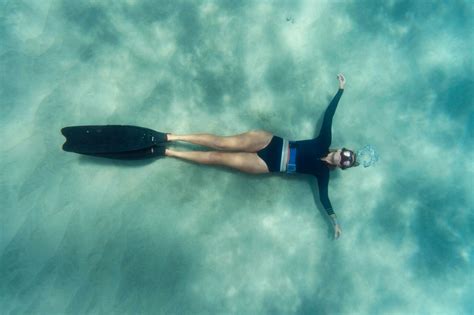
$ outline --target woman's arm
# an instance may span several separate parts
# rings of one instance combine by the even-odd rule
[[[326,110],[324,115],[323,122],[320,132],[319,137],[323,145],[329,146],[331,142],[331,133],[332,123],[333,117],[337,108],[338,103],[343,93],[345,84],[345,79],[343,75],[339,73],[338,77],[339,83],[339,89],[338,91],[328,106]]]
[[[319,190],[320,200],[330,218],[333,225],[335,234],[334,235],[335,239],[339,238],[342,232],[335,213],[330,202],[328,195],[328,190],[329,174],[326,176],[321,176],[317,177]]]
[[[334,231],[335,232],[334,237],[336,239],[338,239],[342,232],[335,213],[331,214],[333,215],[330,215],[332,223],[333,223]]]

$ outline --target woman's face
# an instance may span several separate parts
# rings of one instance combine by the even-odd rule
[[[354,162],[354,155],[348,150],[344,150],[340,149],[335,152],[334,159],[334,163],[335,161],[336,165],[342,168],[343,167],[350,167]]]

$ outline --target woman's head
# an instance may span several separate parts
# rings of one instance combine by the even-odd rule
[[[343,147],[340,151],[340,161],[338,166],[342,169],[344,170],[351,167],[358,166],[359,164],[356,160],[356,153],[351,150],[344,148]]]
[[[332,169],[338,167],[344,170],[348,168],[355,167],[359,165],[359,162],[357,162],[357,157],[355,152],[351,150],[344,148],[340,149],[334,150],[330,150],[333,154],[332,159],[333,165]]]

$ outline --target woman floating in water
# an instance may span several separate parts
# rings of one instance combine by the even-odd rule
[[[330,148],[332,120],[345,85],[345,77],[340,73],[337,77],[339,82],[339,89],[326,110],[323,122],[319,136],[313,139],[297,141],[290,141],[263,130],[255,130],[233,136],[218,136],[210,134],[200,134],[178,135],[170,133],[166,134],[145,128],[132,126],[79,126],[62,128],[62,133],[68,139],[62,148],[66,151],[109,158],[128,159],[136,159],[161,156],[165,155],[188,160],[202,164],[226,166],[244,172],[254,174],[261,174],[277,172],[310,174],[316,176],[319,188],[320,199],[333,224],[335,239],[340,236],[341,230],[329,199],[328,194],[329,171],[340,168],[344,170],[358,165],[357,156],[363,157],[370,153],[371,161],[363,163],[365,167],[373,163],[377,158],[368,146],[358,153],[345,148],[335,150]],[[220,151],[177,151],[164,148],[165,144],[173,141],[184,141],[213,148]]]
[[[208,152],[190,151],[185,152],[166,149],[165,155],[193,161],[202,164],[227,166],[250,174],[261,174],[278,172],[311,174],[317,177],[320,199],[332,221],[334,228],[334,235],[336,239],[341,235],[341,230],[329,199],[328,194],[329,171],[337,168],[346,169],[358,165],[355,152],[344,148],[330,151],[332,120],[340,98],[343,93],[346,80],[341,73],[337,77],[339,82],[339,89],[326,110],[320,134],[317,138],[299,141],[289,141],[267,131],[259,130],[250,131],[239,135],[223,137],[209,134],[176,135],[172,134],[167,135],[168,141],[184,141],[213,148],[218,150],[233,151],[237,152],[212,151]]]

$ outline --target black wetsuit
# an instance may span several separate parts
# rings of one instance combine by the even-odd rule
[[[329,169],[327,162],[320,160],[329,153],[329,147],[331,143],[331,129],[333,117],[338,104],[344,90],[340,88],[328,106],[324,115],[323,123],[318,137],[310,140],[294,141],[290,141],[290,146],[296,148],[296,173],[310,174],[316,176],[317,178],[319,189],[320,199],[329,216],[334,213],[332,206],[328,196]]]

